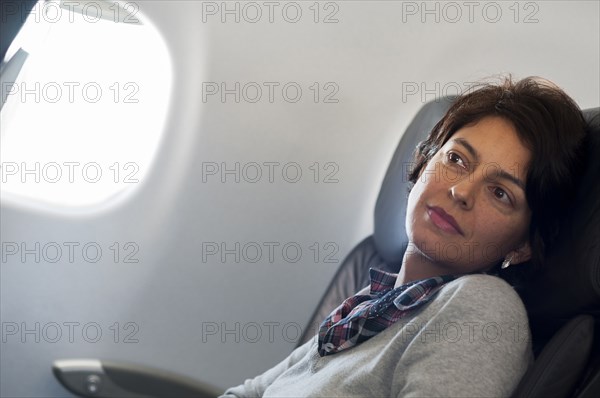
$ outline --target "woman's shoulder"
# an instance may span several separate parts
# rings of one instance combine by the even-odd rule
[[[493,296],[507,296],[508,298],[520,300],[518,295],[514,288],[504,280],[496,276],[485,274],[470,274],[461,276],[449,282],[444,287],[445,291],[461,295],[473,295],[477,296],[490,294]]]
[[[501,278],[492,275],[482,274],[474,274],[462,276],[448,283],[440,290],[436,299],[443,307],[458,308],[462,311],[470,310],[480,314],[485,313],[493,317],[501,314],[505,315],[510,314],[514,317],[521,318],[526,317],[526,312],[523,303],[514,288]]]

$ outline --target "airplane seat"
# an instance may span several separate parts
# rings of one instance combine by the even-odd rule
[[[539,274],[524,288],[517,290],[523,299],[529,315],[536,361],[524,377],[514,393],[514,397],[569,397],[586,398],[600,395],[600,328],[598,324],[600,316],[600,156],[600,107],[584,111],[590,134],[586,146],[588,162],[577,196],[577,203],[561,232],[561,244],[547,260],[545,271]],[[409,183],[407,173],[411,165],[413,150],[426,136],[451,105],[451,98],[442,98],[424,105],[410,124],[401,139],[384,178],[375,209],[374,233],[358,244],[343,261],[313,314],[298,344],[302,344],[314,336],[321,321],[346,298],[369,284],[369,268],[375,267],[392,272],[398,272],[407,244],[404,224]],[[65,361],[62,366],[57,360],[54,365],[55,375],[67,388],[81,396],[102,396],[111,397],[116,395],[93,395],[72,386],[82,385],[81,380],[93,373],[77,365],[70,383],[68,367],[75,362]],[[139,383],[129,376],[121,379],[118,387],[127,391],[140,391]],[[215,396],[201,386],[191,387],[196,396]],[[98,363],[94,375],[107,377],[106,363]],[[163,382],[177,384],[172,375],[166,375]],[[138,368],[136,374],[147,374],[153,370]],[[515,272],[519,267],[513,266],[504,271]],[[506,278],[517,280],[515,275],[506,274]]]
[[[577,194],[576,204],[562,227],[558,245],[548,257],[543,271],[524,284],[519,266],[509,267],[500,275],[514,285],[523,300],[529,315],[536,361],[524,377],[513,396],[522,397],[567,397],[579,392],[578,397],[600,396],[600,266],[600,156],[600,107],[583,111],[588,125],[586,148],[587,164]],[[452,103],[451,98],[442,98],[424,105],[408,127],[397,148],[384,178],[376,204],[374,217],[374,234],[365,239],[344,259],[311,319],[299,343],[301,345],[312,337],[323,319],[344,300],[369,284],[369,268],[374,267],[398,273],[408,243],[404,225],[409,184],[406,171],[410,169],[414,149],[420,141],[424,140],[434,126],[443,116]]]

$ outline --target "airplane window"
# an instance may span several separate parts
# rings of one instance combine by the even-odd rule
[[[172,81],[172,66],[167,47],[155,26],[141,15],[136,2],[80,1],[40,1],[25,17],[25,24],[9,48],[2,64],[0,127],[1,188],[2,200],[25,204],[43,203],[54,208],[91,206],[131,194],[144,180],[158,149],[166,118]]]

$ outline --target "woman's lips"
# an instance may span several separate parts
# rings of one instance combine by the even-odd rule
[[[442,230],[449,233],[465,235],[454,218],[443,210],[442,208],[433,206],[427,206],[427,212],[430,218],[435,225]]]

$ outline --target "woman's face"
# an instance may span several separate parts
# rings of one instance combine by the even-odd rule
[[[526,169],[531,157],[530,151],[522,144],[512,124],[501,117],[485,117],[477,123],[458,130],[428,163],[410,192],[407,210],[406,229],[410,243],[409,250],[414,250],[426,260],[450,273],[465,273],[489,269],[508,256],[512,258],[512,264],[526,261],[530,255],[527,240],[531,214],[525,197]]]

